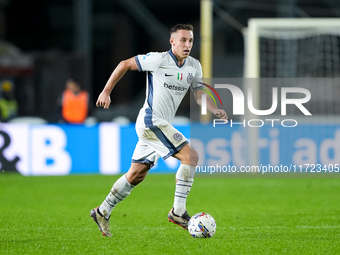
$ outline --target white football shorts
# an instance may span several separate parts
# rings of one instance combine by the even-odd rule
[[[139,140],[135,148],[132,158],[132,163],[143,163],[150,164],[150,168],[157,162],[160,156],[165,160],[169,157],[179,152],[188,142],[188,141],[181,132],[180,132],[170,124],[166,122],[166,124],[159,125],[146,128],[136,128],[136,130]]]

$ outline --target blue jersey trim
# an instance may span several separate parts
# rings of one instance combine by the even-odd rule
[[[195,90],[204,88],[204,85],[200,85],[202,86],[193,87],[191,86],[192,89]]]
[[[186,58],[183,64],[182,65],[178,65],[178,62],[176,57],[173,53],[172,50],[169,50],[168,52],[169,54],[173,59],[178,67],[181,68],[185,65],[186,61]]]
[[[147,159],[141,160],[136,160],[132,159],[131,162],[134,163],[138,163],[151,165],[150,166],[151,169],[154,165],[154,162],[151,162],[151,161]]]
[[[149,107],[145,109],[145,113],[146,113],[144,118],[144,122],[147,128],[153,126],[152,119],[152,115],[153,97],[153,75],[149,72],[147,72],[148,91],[148,95],[147,102]]]
[[[153,127],[149,127],[149,128],[157,137],[163,144],[166,148],[167,147],[170,152],[170,153],[174,154],[177,153],[176,147],[174,146],[161,130],[160,128],[156,126],[151,126]]]
[[[168,154],[163,157],[162,156],[163,160],[165,160],[171,156],[172,156],[180,151],[185,145],[189,143],[189,141],[186,141],[184,142],[176,148],[175,147],[175,151],[173,153],[171,150]]]
[[[137,65],[138,71],[142,72],[143,71],[139,60],[137,55],[136,57],[135,55],[135,60]]]

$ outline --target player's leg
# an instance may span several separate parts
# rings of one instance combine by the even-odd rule
[[[181,164],[176,174],[176,187],[173,208],[168,214],[168,218],[175,223],[182,226],[182,227],[187,228],[187,224],[190,218],[186,210],[186,203],[187,197],[190,192],[193,183],[195,170],[198,160],[198,155],[196,151],[187,144],[177,153],[173,155],[173,156],[181,161]]]
[[[92,210],[90,215],[94,220],[97,224],[105,236],[112,236],[109,229],[109,220],[111,213],[115,206],[126,198],[131,192],[134,187],[142,181],[143,181],[149,170],[157,161],[159,157],[159,155],[153,151],[146,145],[139,141],[136,146],[132,159],[131,167],[129,169],[127,173],[122,176],[115,182],[106,198],[100,206]]]
[[[176,224],[181,226],[186,229],[187,228],[190,217],[186,211],[186,198],[192,186],[194,170],[198,160],[198,153],[188,145],[188,140],[175,128],[167,122],[158,120],[158,125],[142,129],[137,129],[138,137],[146,144],[160,155],[163,159],[167,159],[168,157],[173,156],[181,161],[181,164],[177,172],[176,177],[177,180],[175,196],[174,208],[172,208],[168,215],[168,219]]]
[[[186,144],[179,152],[173,155],[176,158],[180,160],[182,164],[190,165],[191,166],[196,167],[199,159],[198,153],[188,144]]]
[[[177,171],[176,176],[176,188],[174,202],[174,213],[178,215],[184,214],[186,210],[186,199],[190,192],[194,179],[195,168],[197,164],[198,160],[198,155],[196,151],[187,144],[178,153],[173,156],[181,161],[181,163]]]
[[[125,175],[127,180],[130,184],[135,186],[137,185],[144,180],[147,174],[151,167],[151,165],[150,164],[142,163],[132,163],[130,168],[128,172]]]
[[[132,163],[130,168],[127,173],[123,175],[115,182],[106,198],[100,206],[99,211],[107,220],[110,216],[112,211],[117,204],[122,201],[131,193],[132,189],[144,179],[146,175],[150,168],[149,164],[136,163]]]
[[[144,179],[147,173],[150,168],[150,164],[136,163],[132,163],[130,168],[128,172],[122,176],[115,182],[106,198],[99,207],[92,210],[90,215],[97,224],[99,228],[103,233],[103,235],[110,237],[111,235],[109,227],[109,220],[112,211],[118,203],[122,201],[131,193],[132,189]]]

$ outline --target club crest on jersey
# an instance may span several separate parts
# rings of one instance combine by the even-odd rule
[[[188,73],[187,79],[187,83],[190,84],[191,84],[194,78],[192,73]]]
[[[178,133],[175,133],[173,136],[173,138],[177,141],[181,141],[183,138],[182,134]]]

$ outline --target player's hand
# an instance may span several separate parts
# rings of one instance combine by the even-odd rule
[[[104,92],[102,92],[99,96],[97,101],[96,104],[97,107],[103,107],[104,109],[108,109],[111,103],[110,95]]]
[[[214,113],[218,118],[227,120],[228,118],[227,114],[226,114],[225,110],[221,109],[217,109]]]

